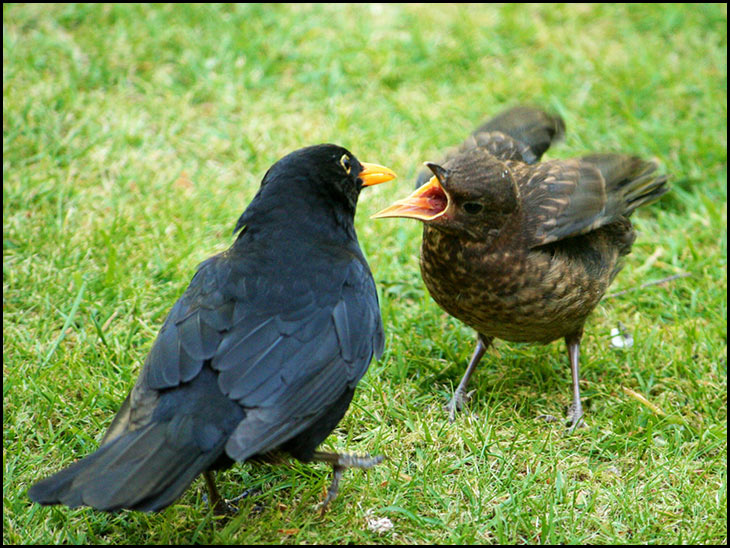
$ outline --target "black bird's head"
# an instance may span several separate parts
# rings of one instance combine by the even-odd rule
[[[376,214],[371,218],[402,217],[418,219],[431,227],[472,239],[491,240],[498,234],[499,230],[519,208],[519,192],[517,186],[505,164],[481,148],[471,148],[452,158],[443,166],[428,162],[424,164],[435,174],[430,180],[410,195]]]
[[[277,161],[264,176],[259,191],[239,220],[234,232],[265,216],[280,221],[290,220],[295,222],[320,215],[333,213],[338,218],[353,220],[360,191],[363,187],[379,184],[394,179],[397,175],[388,168],[380,165],[361,162],[345,148],[332,144],[321,144],[295,150]]]

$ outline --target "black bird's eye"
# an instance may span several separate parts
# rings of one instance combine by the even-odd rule
[[[467,202],[463,204],[463,208],[468,214],[473,215],[479,213],[483,209],[483,205],[479,203],[475,202]]]
[[[340,163],[345,171],[349,175],[351,171],[351,164],[349,156],[345,154],[340,158]]]

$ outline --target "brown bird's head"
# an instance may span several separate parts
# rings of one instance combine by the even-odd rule
[[[498,234],[499,230],[519,208],[519,192],[517,186],[505,164],[481,148],[471,148],[452,158],[442,166],[428,161],[425,165],[435,174],[428,182],[409,195],[376,214],[371,218],[402,217],[418,219],[433,228],[472,239],[491,240]]]

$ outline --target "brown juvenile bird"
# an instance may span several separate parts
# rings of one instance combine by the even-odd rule
[[[425,163],[434,176],[409,196],[372,217],[409,217],[424,222],[420,261],[422,276],[433,298],[445,311],[477,330],[477,345],[467,369],[448,406],[451,421],[468,398],[466,387],[483,354],[495,337],[509,341],[547,343],[564,337],[568,348],[573,384],[573,403],[567,415],[571,430],[583,424],[579,385],[579,348],[585,322],[622,266],[619,259],[629,253],[635,237],[629,217],[636,208],[659,199],[668,189],[666,176],[655,174],[657,163],[622,154],[596,154],[565,160],[538,161],[550,144],[562,136],[565,127],[561,118],[530,107],[517,107],[503,113],[478,128],[459,149],[441,165]]]

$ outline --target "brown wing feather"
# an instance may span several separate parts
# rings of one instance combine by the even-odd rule
[[[536,163],[551,144],[561,139],[565,132],[565,124],[560,116],[549,114],[537,108],[526,106],[517,106],[502,112],[480,125],[464,142],[456,151],[449,152],[441,163],[449,162],[454,156],[472,148],[482,148],[502,161],[515,160],[530,164]],[[428,181],[433,176],[429,170],[422,170],[417,177],[416,188]]]
[[[562,138],[565,132],[565,124],[560,116],[550,114],[540,109],[528,106],[520,105],[504,111],[490,119],[474,131],[473,135],[484,133],[499,132],[508,136],[528,148],[529,154],[524,154],[524,162],[533,163],[539,160],[543,153],[555,142]]]
[[[657,199],[667,191],[666,176],[655,175],[656,163],[644,161],[637,157],[613,154],[596,154],[580,158],[546,162],[523,171],[521,190],[523,201],[523,209],[526,213],[524,221],[529,247],[535,247],[589,232],[616,220],[621,216],[628,216],[638,207]]]
[[[497,158],[503,161],[512,160],[521,161],[527,163],[533,163],[537,158],[528,145],[516,140],[510,136],[499,131],[490,131],[488,132],[477,132],[469,136],[459,149],[460,153],[472,148],[480,148],[485,150]]]

